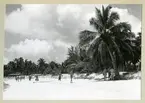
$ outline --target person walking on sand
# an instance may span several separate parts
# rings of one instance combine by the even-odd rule
[[[107,69],[104,69],[103,71],[104,81],[106,81],[107,73]]]
[[[59,71],[58,80],[61,81],[62,74],[63,64],[62,62],[62,65],[59,66],[60,70]]]
[[[73,75],[73,70],[71,70],[70,73],[70,80],[71,78],[70,83],[72,83]]]
[[[34,76],[36,77],[35,81],[39,81],[38,75]]]
[[[32,77],[33,76],[29,75],[29,81],[31,81]]]
[[[62,75],[60,71],[58,78],[59,81],[61,81],[61,77]]]
[[[110,69],[109,73],[110,71],[110,78],[109,76],[110,80],[114,80],[115,76],[115,70],[114,69]]]
[[[15,80],[18,81],[19,81],[19,80],[18,76],[15,76]]]

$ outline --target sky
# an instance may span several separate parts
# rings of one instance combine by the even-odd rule
[[[8,4],[6,5],[5,22],[5,39],[4,60],[4,64],[8,64],[7,63],[15,58],[23,57],[25,59],[31,60],[35,62],[40,58],[44,58],[46,62],[55,61],[59,63],[63,62],[67,57],[68,49],[70,46],[74,46],[78,44],[78,40],[79,32],[86,29],[90,30],[94,30],[93,29],[89,24],[89,20],[91,17],[95,17],[95,7],[100,8],[102,7],[102,4]],[[136,34],[141,31],[141,22],[142,16],[141,11],[142,6],[138,4],[129,5],[121,4],[122,5],[116,4],[118,5],[112,4],[113,7],[111,11],[115,11],[119,13],[120,17],[120,22],[126,22],[130,23],[132,27],[132,31],[136,33]],[[108,4],[103,5],[106,7]]]

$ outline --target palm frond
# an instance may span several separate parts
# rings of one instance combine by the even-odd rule
[[[130,45],[131,44],[123,40],[120,40],[121,45],[121,49],[127,51],[128,54],[133,58],[134,58],[134,55],[132,46]]]
[[[94,53],[98,51],[98,49],[96,48],[98,48],[100,43],[102,39],[99,37],[98,37],[94,39],[92,43],[91,42],[87,51],[87,54],[92,57],[94,54]]]
[[[120,60],[123,60],[123,57],[121,52],[120,49],[119,45],[114,41],[116,40],[111,39],[110,41],[113,43],[117,54],[118,54]]]
[[[111,13],[107,21],[106,29],[107,28],[114,26],[116,21],[120,19],[120,18],[117,12],[111,12]]]
[[[128,39],[126,38],[130,39],[135,38],[135,34],[132,32],[131,31],[131,25],[125,22],[122,22],[117,24],[111,28],[110,29],[111,32],[110,35],[115,36],[117,38],[124,39]]]
[[[95,7],[96,13],[95,11],[97,20],[101,21],[103,24],[103,18],[101,12],[98,8]]]
[[[126,31],[130,31],[131,33],[131,25],[126,22],[121,22],[115,25],[115,26],[110,28],[110,30],[116,32],[121,31],[119,32]]]
[[[102,7],[103,13],[102,12],[103,16],[103,21],[105,25],[107,21],[109,16],[110,11],[112,7],[113,6],[109,5],[105,8],[105,11],[104,9],[103,11],[104,7]]]
[[[101,21],[96,19],[97,18],[91,18],[90,21],[90,25],[92,25],[96,31],[97,29],[98,33],[99,31],[100,33],[103,28],[103,25]]]

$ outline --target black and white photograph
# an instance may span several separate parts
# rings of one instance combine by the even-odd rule
[[[4,41],[3,74],[3,100],[141,100],[141,58],[142,16],[142,4],[5,4],[4,25],[4,32],[5,30]]]

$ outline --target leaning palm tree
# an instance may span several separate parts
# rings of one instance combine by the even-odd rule
[[[131,25],[126,22],[117,22],[119,19],[120,18],[118,13],[116,12],[111,12],[111,8],[112,8],[109,4],[105,9],[103,5],[102,7],[102,11],[97,8],[95,8],[96,12],[96,17],[90,19],[90,25],[93,26],[96,31],[92,31],[86,30],[80,32],[79,38],[80,40],[79,44],[83,49],[83,47],[87,49],[87,51],[91,58],[97,60],[97,62],[103,67],[101,68],[105,68],[105,65],[107,61],[111,61],[112,66],[116,72],[115,71],[116,76],[119,76],[118,67],[117,67],[123,60],[122,51],[119,49],[123,47],[121,46],[124,45],[130,46],[126,44],[123,44],[121,45],[121,44],[124,40],[128,38],[129,39],[134,36],[132,32],[131,31]],[[131,49],[130,50],[131,52]]]

